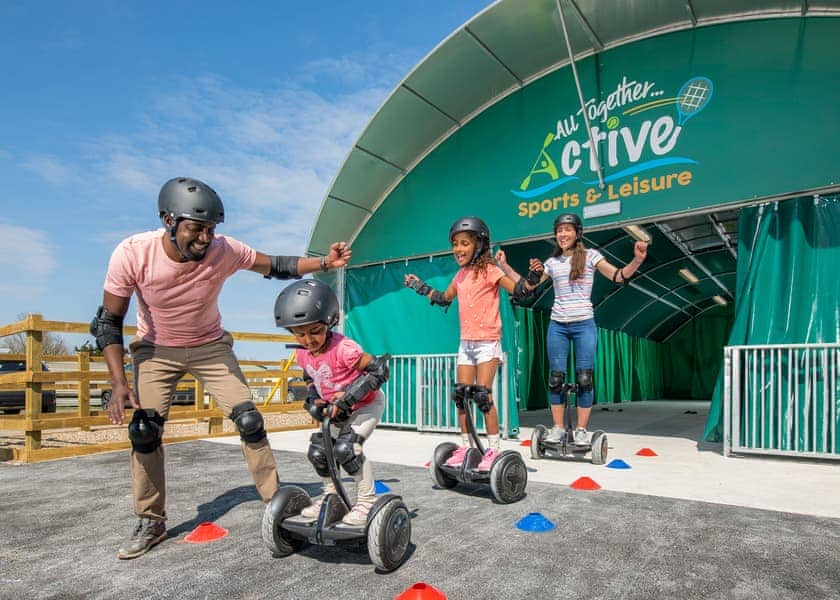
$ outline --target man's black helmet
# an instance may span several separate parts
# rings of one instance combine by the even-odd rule
[[[555,219],[553,228],[555,233],[561,224],[572,224],[575,228],[577,234],[577,238],[580,239],[582,235],[583,227],[581,220],[576,214],[570,213],[565,213],[560,215]]]
[[[478,238],[479,242],[473,260],[480,256],[490,248],[490,232],[488,227],[484,221],[477,217],[464,217],[455,221],[450,228],[449,236],[450,244],[456,234],[462,232],[471,232]]]
[[[158,202],[159,217],[163,219],[166,214],[175,220],[187,219],[218,224],[224,222],[224,208],[221,200],[217,193],[208,185],[198,180],[184,177],[179,177],[168,180],[160,190]]]
[[[274,310],[275,322],[278,327],[288,328],[320,322],[324,322],[331,328],[339,322],[339,303],[335,294],[327,284],[315,279],[303,279],[292,283],[282,290],[276,300]]]

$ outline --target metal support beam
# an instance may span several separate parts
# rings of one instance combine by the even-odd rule
[[[459,127],[462,125],[460,121],[446,112],[440,107],[431,101],[420,93],[404,83],[400,86],[413,95],[451,121]]]
[[[674,234],[669,226],[656,222],[656,226],[688,259],[723,291],[730,300],[734,300],[734,295],[707,267],[697,260],[693,253],[679,237]]]
[[[725,246],[732,256],[737,260],[737,250],[735,249],[731,238],[722,225],[717,219],[714,214],[709,214],[708,218],[712,224],[713,228],[723,242]]]
[[[464,32],[491,58],[500,66],[509,73],[509,75],[517,81],[519,87],[521,88],[525,85],[523,79],[519,76],[505,63],[468,27],[464,27]]]

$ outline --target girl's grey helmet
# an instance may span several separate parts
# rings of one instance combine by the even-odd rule
[[[339,322],[339,303],[335,294],[327,284],[315,279],[303,279],[292,283],[282,290],[276,299],[274,311],[276,325],[287,329],[291,327],[306,325],[319,322],[325,322],[331,328]]]
[[[181,219],[187,219],[218,224],[224,222],[224,208],[220,197],[210,186],[199,180],[185,177],[177,177],[166,182],[160,190],[158,202],[159,216],[162,220],[166,214],[177,221]]]
[[[474,255],[473,260],[482,255],[485,251],[489,251],[490,245],[490,233],[489,228],[483,220],[477,217],[470,216],[461,218],[455,221],[450,228],[449,236],[450,244],[456,234],[462,232],[471,232],[478,238],[479,242]]]

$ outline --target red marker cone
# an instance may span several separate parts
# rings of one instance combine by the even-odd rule
[[[417,582],[405,590],[400,595],[395,596],[395,600],[446,600],[447,598],[445,594],[440,590],[424,582]]]
[[[186,542],[193,543],[204,543],[214,541],[223,538],[228,534],[228,530],[210,522],[204,522],[184,538]]]
[[[588,491],[601,489],[600,485],[590,478],[586,476],[582,476],[571,484],[570,485],[573,489],[582,490],[588,490]]]
[[[532,440],[528,439],[526,440],[525,440],[520,443],[520,446],[526,447],[530,447],[531,445],[531,441]]]
[[[643,456],[657,456],[657,454],[651,449],[646,447],[641,449],[636,453],[636,455]]]

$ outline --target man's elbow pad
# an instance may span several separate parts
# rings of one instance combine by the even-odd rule
[[[90,332],[94,337],[98,347],[101,351],[107,346],[113,344],[123,344],[123,323],[124,317],[109,312],[104,306],[100,305],[95,315],[90,324]]]
[[[299,257],[295,256],[269,256],[270,264],[270,271],[264,278],[285,279],[299,279],[298,268],[298,263]]]

